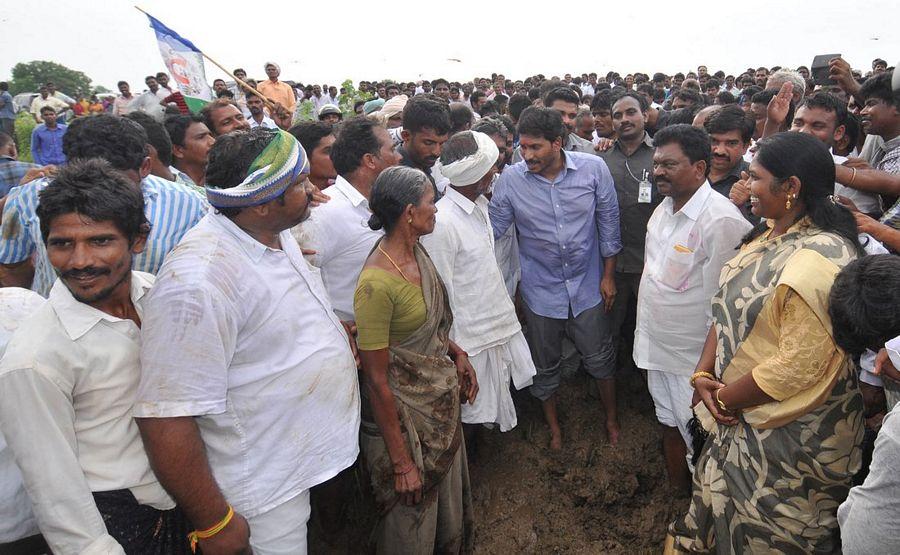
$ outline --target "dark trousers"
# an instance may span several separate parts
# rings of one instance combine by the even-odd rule
[[[551,397],[558,388],[561,381],[560,362],[562,358],[563,339],[567,335],[581,355],[583,365],[588,374],[597,379],[612,379],[615,373],[615,353],[609,326],[609,315],[605,313],[603,302],[575,316],[570,312],[568,319],[559,319],[542,316],[531,311],[527,304],[523,304],[526,323],[528,343],[537,372],[530,390],[533,396],[543,401]]]
[[[126,553],[130,555],[187,555],[191,553],[190,546],[187,536],[194,529],[179,508],[168,510],[160,510],[150,506],[139,504],[130,490],[116,490],[107,492],[97,492],[93,494],[98,509],[110,535],[121,545]]]

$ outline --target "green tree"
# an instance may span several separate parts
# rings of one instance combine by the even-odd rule
[[[12,79],[9,83],[10,87],[10,93],[14,95],[24,92],[37,92],[39,87],[45,82],[52,81],[58,90],[70,96],[87,95],[91,94],[91,79],[82,72],[68,68],[58,63],[47,61],[34,61],[26,63],[17,63],[12,70]]]
[[[26,111],[22,111],[17,114],[15,124],[15,136],[17,147],[19,160],[25,162],[33,162],[30,145],[31,145],[31,135],[33,130],[37,125],[30,113]]]

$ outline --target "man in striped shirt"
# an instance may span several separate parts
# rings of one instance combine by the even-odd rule
[[[200,194],[185,186],[149,175],[150,163],[147,153],[148,138],[143,128],[128,119],[104,115],[79,119],[70,125],[63,143],[63,150],[68,159],[102,158],[135,182],[140,183],[143,193],[146,213],[151,229],[145,250],[134,257],[132,269],[155,274],[162,264],[164,259],[185,233],[199,221],[209,208],[207,202]],[[49,184],[45,178],[14,188],[6,200],[0,223],[0,265],[3,286],[17,286],[31,289],[46,297],[57,276],[49,262],[41,236],[40,223],[36,213],[38,193]]]

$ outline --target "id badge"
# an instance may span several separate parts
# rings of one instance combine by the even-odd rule
[[[646,179],[639,182],[639,188],[638,203],[652,203],[652,186],[650,182]]]

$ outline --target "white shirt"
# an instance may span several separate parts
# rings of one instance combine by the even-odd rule
[[[854,202],[854,203],[861,212],[868,214],[877,214],[881,213],[882,209],[880,198],[878,194],[857,190],[835,182],[834,193],[847,198]],[[849,158],[832,153],[833,158],[835,165],[841,165]]]
[[[0,425],[20,466],[43,534],[54,553],[123,553],[116,541],[108,534],[91,492],[130,489],[139,503],[170,510],[175,505],[152,473],[132,412],[141,372],[139,357],[141,337],[139,327],[132,321],[117,318],[76,300],[61,280],[56,281],[46,302],[15,333],[0,364]],[[155,280],[151,274],[132,272],[131,298],[139,315],[143,316],[146,294]]]
[[[257,123],[255,119],[250,115],[246,118],[251,128],[262,127],[272,129],[278,129],[277,124],[268,116],[264,115],[261,123]]]
[[[481,195],[473,203],[452,187],[447,187],[442,198],[437,203],[436,223],[434,232],[420,239],[435,265],[447,289],[454,318],[450,334],[451,339],[473,356],[485,349],[505,342],[521,329],[494,254],[493,230],[488,215],[488,201]]]
[[[157,285],[149,295],[143,320],[141,359],[143,370],[134,410],[135,418],[196,416],[211,470],[226,499],[245,517],[253,518],[290,500],[316,484],[325,482],[357,459],[360,407],[356,368],[345,331],[333,312],[318,272],[307,264],[287,229],[279,235],[282,251],[264,246],[221,214],[210,213],[198,223],[169,255],[158,274]]]
[[[383,235],[383,231],[372,230],[367,224],[371,215],[367,199],[342,176],[337,176],[335,184],[322,191],[332,199],[312,209],[309,219],[290,230],[302,248],[315,250],[316,254],[309,257],[310,263],[321,269],[322,279],[332,305],[340,320],[354,320],[354,296],[359,275],[376,241]]]
[[[31,503],[25,490],[22,475],[6,442],[2,433],[0,433],[0,544],[9,543],[39,533],[38,525],[32,510]],[[36,293],[26,289],[14,287],[0,288],[0,359],[3,354],[10,339],[21,323],[26,319],[44,303],[45,299]]]
[[[317,115],[322,106],[329,104],[333,104],[333,101],[327,93],[323,93],[322,95],[318,97],[314,94],[309,98],[313,104],[316,113]]]
[[[711,299],[718,289],[721,270],[725,263],[737,254],[736,247],[752,226],[726,197],[715,193],[707,180],[678,212],[673,213],[673,199],[668,197],[655,209],[648,223],[645,253],[645,265],[640,284],[633,360],[639,368],[688,375],[692,373],[700,356],[711,322]]]

